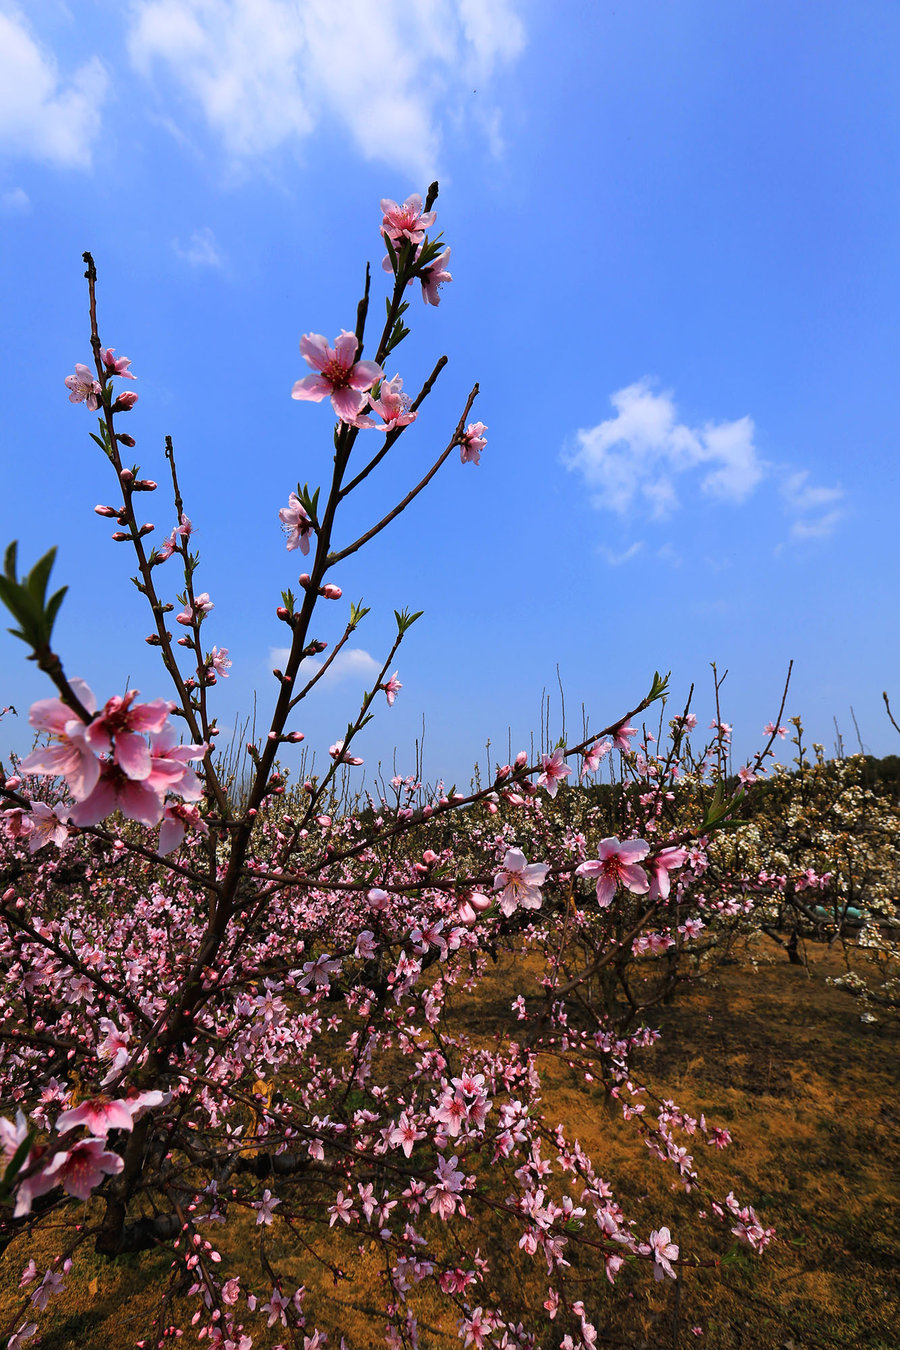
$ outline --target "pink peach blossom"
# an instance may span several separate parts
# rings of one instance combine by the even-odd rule
[[[650,872],[650,886],[648,898],[652,900],[659,898],[668,898],[670,891],[670,881],[669,872],[682,867],[687,859],[687,850],[681,847],[666,847],[647,864]]]
[[[148,777],[151,769],[150,752],[142,733],[157,732],[164,726],[173,705],[163,698],[147,704],[134,704],[139,691],[131,690],[124,697],[116,696],[109,699],[101,712],[93,719],[86,732],[86,741],[95,754],[112,753],[115,762],[129,778],[140,781]]]
[[[129,359],[122,357],[115,357],[115,348],[107,348],[103,354],[103,363],[109,374],[133,380],[137,378],[129,370],[131,363]]]
[[[42,1173],[42,1181],[47,1180],[53,1185],[61,1185],[66,1193],[85,1201],[106,1175],[116,1175],[123,1170],[123,1159],[118,1154],[104,1149],[104,1139],[89,1137],[77,1142],[67,1150],[56,1153],[48,1166]]]
[[[409,425],[416,420],[417,412],[410,411],[411,401],[408,395],[402,392],[402,378],[396,374],[391,381],[382,380],[378,388],[378,397],[369,399],[371,408],[379,414],[383,424],[379,429],[385,433]]]
[[[557,747],[551,756],[544,754],[541,758],[543,771],[538,780],[539,786],[543,786],[551,797],[555,798],[559,785],[572,770],[565,762],[563,747]]]
[[[391,199],[382,199],[380,204],[383,215],[381,230],[382,237],[387,235],[395,245],[400,245],[405,238],[413,244],[419,244],[423,241],[425,233],[436,221],[436,211],[423,212],[422,196],[418,194],[411,194],[401,206]]]
[[[494,889],[500,891],[499,903],[501,912],[508,917],[519,907],[530,909],[539,908],[542,902],[541,889],[550,866],[542,863],[528,864],[522,852],[515,848],[507,851],[502,868],[494,878]]]
[[[440,288],[446,283],[452,281],[452,275],[445,269],[451,252],[449,246],[430,266],[423,269],[419,276],[422,288],[423,301],[436,307],[440,302]]]
[[[581,779],[589,773],[596,772],[600,762],[612,747],[610,741],[604,740],[595,743],[583,752],[583,762],[580,774]]]
[[[602,907],[609,906],[614,896],[619,883],[630,891],[639,894],[646,893],[650,884],[647,875],[637,863],[649,853],[649,846],[644,840],[632,840],[621,843],[615,836],[601,841],[598,859],[584,862],[576,868],[576,874],[597,878],[596,889],[598,904]]]
[[[286,547],[290,551],[299,547],[301,552],[306,556],[310,549],[309,535],[312,529],[312,523],[301,503],[296,493],[292,492],[289,497],[288,507],[279,509],[279,518],[288,537]]]
[[[30,709],[29,722],[35,728],[49,733],[52,740],[59,743],[36,749],[22,761],[21,768],[26,773],[58,775],[65,777],[70,790],[77,801],[86,798],[99,780],[100,766],[95,754],[86,740],[86,727],[60,699],[48,699],[35,702]],[[84,681],[77,678],[69,681],[73,692],[88,712],[93,713],[96,707],[95,697]]]
[[[630,740],[638,734],[637,730],[623,723],[614,730],[614,743],[617,748],[625,754],[630,750]]]
[[[75,374],[66,377],[64,383],[70,391],[69,401],[73,403],[84,402],[89,410],[96,411],[99,406],[99,396],[101,392],[101,386],[87,366],[76,362],[75,369]]]
[[[381,368],[372,361],[353,361],[359,346],[355,334],[343,330],[331,348],[322,335],[311,333],[301,339],[300,350],[308,365],[318,372],[295,382],[291,392],[294,399],[319,402],[329,396],[335,412],[344,421],[352,420],[360,414],[366,402],[361,392],[368,390],[384,375]]]
[[[397,695],[403,686],[398,679],[396,670],[381,687],[385,693],[388,705],[392,707]]]
[[[488,429],[485,424],[479,422],[468,425],[460,442],[460,457],[463,464],[470,462],[480,465],[480,454],[486,443],[486,437],[482,434]]]

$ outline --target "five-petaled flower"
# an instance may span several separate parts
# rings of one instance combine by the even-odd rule
[[[335,412],[342,421],[351,422],[358,417],[367,401],[363,394],[384,376],[381,368],[372,361],[354,361],[359,345],[355,334],[343,330],[331,348],[323,335],[311,333],[303,336],[300,343],[301,353],[308,364],[316,373],[295,382],[291,392],[294,399],[319,402],[329,396]]]
[[[296,493],[290,492],[288,507],[279,509],[279,517],[287,537],[286,547],[288,551],[298,548],[306,556],[310,549],[309,535],[312,529],[312,523]]]
[[[677,1278],[670,1262],[679,1258],[679,1246],[671,1242],[670,1230],[665,1226],[657,1230],[653,1230],[650,1235],[649,1250],[653,1252],[654,1260],[654,1274],[657,1279],[663,1279],[663,1271],[673,1279]]]
[[[538,863],[529,864],[520,850],[515,848],[507,851],[502,868],[494,877],[494,890],[500,891],[499,904],[502,914],[509,916],[518,908],[535,909],[540,907],[542,900],[540,888],[544,882],[549,868],[548,864]]]
[[[611,742],[604,740],[595,743],[583,752],[583,762],[580,775],[581,779],[590,773],[596,772],[600,762],[611,749]]]
[[[485,424],[479,422],[468,425],[460,440],[460,457],[463,464],[470,462],[480,465],[480,454],[486,443],[486,438],[483,433],[488,429]]]
[[[544,754],[541,759],[543,770],[538,779],[538,785],[545,787],[551,797],[555,797],[560,784],[571,771],[570,767],[565,764],[563,747],[557,747],[551,756]]]
[[[403,686],[397,677],[396,670],[381,687],[385,693],[388,705],[392,706],[398,693]]]
[[[379,414],[383,423],[378,429],[386,433],[409,425],[417,418],[417,411],[411,411],[411,400],[408,395],[402,392],[402,378],[397,374],[389,381],[385,379],[380,382],[377,399],[370,396],[370,407]]]
[[[101,386],[87,366],[76,362],[75,369],[75,374],[66,377],[64,383],[70,391],[69,401],[73,403],[84,402],[89,410],[96,411],[99,406],[99,396],[101,392]]]
[[[129,369],[131,362],[128,358],[116,357],[114,348],[107,348],[103,354],[102,358],[104,366],[109,374],[133,380],[135,376]]]
[[[452,276],[446,269],[451,250],[448,246],[443,252],[431,265],[422,269],[418,274],[422,288],[423,301],[436,307],[440,301],[439,293],[441,286],[448,282],[452,281]]]
[[[601,840],[598,859],[584,862],[576,868],[576,874],[596,878],[596,891],[598,904],[602,907],[609,906],[614,896],[619,883],[633,893],[642,894],[648,891],[650,883],[645,870],[637,865],[649,852],[649,845],[643,840],[631,840],[623,843],[614,837]]]
[[[388,236],[396,246],[401,245],[403,240],[408,240],[413,244],[419,244],[423,241],[425,233],[435,222],[436,211],[423,212],[422,196],[418,194],[413,194],[401,206],[391,199],[382,199],[380,204],[383,215],[381,230],[383,236]]]

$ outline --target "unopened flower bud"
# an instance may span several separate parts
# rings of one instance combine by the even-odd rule
[[[286,607],[282,605],[277,607],[276,612],[277,617],[283,621],[289,622],[291,618],[290,613]]]
[[[100,516],[107,518],[116,518],[118,514],[117,509],[110,506],[100,505],[96,505],[93,511]]]
[[[129,533],[122,531],[117,531],[112,534],[111,538],[117,542],[122,542],[127,541],[130,537]]]
[[[14,775],[7,779],[4,785],[7,790],[14,791],[18,789],[23,781],[21,777],[17,775]]]
[[[132,391],[122,391],[118,396],[112,408],[112,412],[127,411],[131,410],[138,400],[138,396],[136,392]]]
[[[141,480],[136,480],[134,484],[134,491],[155,491],[159,485],[154,480],[146,479]]]
[[[189,647],[193,646],[193,639],[187,636],[183,636],[178,639],[178,645]]]
[[[526,751],[521,751],[516,755],[515,764],[516,768],[522,768],[527,764],[528,758]]]
[[[154,531],[155,525],[151,523],[146,523],[140,527],[139,534],[140,536],[144,536]]]
[[[298,582],[305,590],[309,587],[311,580],[309,573],[303,573],[298,577]]]
[[[145,642],[149,645],[157,646],[161,646],[161,641],[157,633],[152,633],[145,638]]]
[[[124,467],[119,473],[120,481],[124,484],[129,485],[134,482],[134,474],[132,470]]]
[[[342,592],[341,588],[333,584],[328,583],[324,586],[321,591],[322,596],[329,599],[336,600],[341,598]]]
[[[288,734],[287,740],[294,743],[301,743],[305,738],[305,734],[298,731],[295,731]]]
[[[316,654],[320,654],[326,650],[328,643],[324,641],[318,640],[311,644],[315,650]]]
[[[133,437],[125,433],[117,433],[117,438],[119,442],[128,448],[134,448],[136,442]]]

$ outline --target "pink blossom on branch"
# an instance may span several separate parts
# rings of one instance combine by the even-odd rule
[[[431,265],[423,269],[418,275],[421,282],[423,301],[436,307],[440,302],[440,288],[446,283],[452,281],[452,275],[445,269],[451,252],[449,246]]]
[[[29,722],[33,728],[50,733],[51,744],[35,750],[22,761],[21,767],[24,772],[64,777],[76,801],[85,799],[96,785],[100,772],[100,765],[95,753],[86,740],[86,725],[74,715],[71,709],[59,699],[38,700],[30,709]],[[70,681],[71,688],[87,711],[93,713],[96,707],[96,698],[84,681],[77,678]]]
[[[403,687],[402,683],[398,680],[396,670],[381,687],[386,696],[388,706],[392,706],[398,693]]]
[[[115,762],[130,779],[142,780],[148,777],[151,769],[150,751],[142,733],[160,732],[165,724],[173,705],[165,699],[158,699],[151,703],[139,705],[134,702],[138,694],[138,690],[131,690],[123,697],[115,696],[109,699],[101,712],[93,719],[86,732],[86,741],[95,754],[112,753]]]
[[[96,411],[99,407],[99,398],[101,391],[101,386],[87,366],[76,362],[75,369],[75,374],[66,377],[64,383],[70,391],[69,400],[72,404],[83,402],[89,410]]]
[[[520,850],[515,848],[507,851],[502,868],[496,875],[494,881],[494,891],[500,891],[499,904],[502,913],[509,917],[517,908],[538,909],[542,902],[541,889],[549,869],[548,864],[538,863],[529,864]]]
[[[543,770],[538,779],[539,786],[543,786],[551,797],[555,798],[559,785],[572,770],[565,763],[563,747],[557,747],[551,756],[544,754],[541,759]]]
[[[617,748],[624,753],[630,752],[630,740],[638,734],[636,729],[623,723],[614,730],[614,743]]]
[[[670,891],[670,880],[669,873],[682,867],[687,859],[687,850],[681,847],[666,847],[648,863],[651,880],[648,899],[668,898]]]
[[[288,507],[279,509],[279,517],[287,537],[286,550],[291,551],[299,547],[302,554],[307,555],[310,549],[309,535],[312,530],[312,523],[307,513],[303,507],[296,493],[292,492],[289,497]]]
[[[329,747],[329,754],[335,761],[353,766],[358,766],[363,764],[363,759],[352,755],[348,752],[344,750],[344,744],[343,740],[339,740]]]
[[[621,885],[633,893],[642,894],[648,891],[650,883],[645,871],[637,864],[649,853],[649,845],[643,840],[632,840],[621,843],[615,836],[603,840],[600,845],[598,859],[584,862],[576,868],[576,874],[596,878],[596,891],[598,904],[602,907],[607,907],[614,897],[617,886]]]
[[[597,742],[583,752],[583,762],[580,774],[581,778],[596,771],[601,761],[612,747],[610,741],[605,740]]]
[[[409,425],[416,420],[417,412],[410,411],[411,401],[408,395],[402,392],[402,378],[396,374],[391,381],[382,380],[379,386],[377,399],[370,398],[370,407],[380,415],[383,425],[377,429],[386,433]]]
[[[460,442],[460,455],[461,463],[473,462],[477,465],[480,464],[480,454],[486,443],[486,437],[482,434],[488,429],[485,424],[478,422],[468,424]]]
[[[424,212],[421,194],[411,194],[401,206],[391,199],[382,199],[380,204],[383,215],[381,234],[389,237],[394,245],[399,247],[405,239],[417,245],[423,241],[425,233],[436,221],[436,211]]]
[[[291,391],[294,399],[320,402],[326,397],[330,398],[335,412],[342,421],[351,421],[359,416],[367,400],[362,395],[384,376],[381,368],[372,361],[354,361],[359,346],[355,334],[343,330],[332,348],[321,334],[303,335],[300,344],[301,353],[308,364],[317,373],[296,381]]]
[[[116,357],[114,348],[107,348],[102,357],[103,363],[109,374],[133,380],[137,378],[129,370],[131,362],[128,358]]]
[[[122,1171],[124,1165],[122,1157],[104,1147],[104,1139],[90,1137],[77,1142],[69,1150],[56,1153],[50,1163],[41,1174],[41,1180],[49,1182],[49,1187],[61,1185],[66,1193],[82,1200],[87,1200],[92,1192],[103,1180],[106,1175],[116,1175]]]

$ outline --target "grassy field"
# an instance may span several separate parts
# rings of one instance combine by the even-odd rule
[[[671,1174],[650,1158],[633,1132],[565,1064],[545,1065],[547,1122],[565,1121],[613,1182],[627,1209],[650,1228],[663,1212],[674,1217],[675,1236],[685,1249],[718,1249],[725,1259],[717,1266],[683,1271],[679,1284],[649,1280],[647,1268],[623,1272],[615,1289],[586,1280],[579,1292],[600,1331],[600,1345],[638,1350],[678,1350],[692,1345],[717,1350],[809,1350],[840,1345],[848,1350],[895,1350],[900,1341],[900,1071],[896,1028],[861,1023],[856,1002],[826,982],[842,968],[838,952],[811,947],[808,967],[791,965],[765,940],[754,949],[757,969],[744,957],[657,1014],[663,1037],[639,1065],[657,1092],[731,1130],[736,1143],[721,1154],[703,1153],[704,1173],[756,1206],[762,1222],[777,1229],[777,1240],[761,1260],[723,1240],[717,1224],[713,1244],[690,1202],[671,1189]],[[171,1264],[171,1252],[166,1250],[104,1262],[89,1252],[79,1253],[63,1294],[54,1300],[41,1322],[43,1350],[126,1350],[146,1333]],[[383,1317],[376,1312],[379,1274],[374,1254],[330,1233],[304,1251],[296,1239],[274,1227],[268,1236],[298,1279],[322,1295],[328,1315],[317,1319],[336,1347],[345,1334],[349,1350],[383,1346]],[[521,975],[507,959],[484,984],[477,1005],[460,1000],[455,1014],[486,1040],[507,1016],[510,998],[521,989]],[[504,1292],[523,1309],[543,1302],[545,1284],[540,1266],[514,1252],[500,1256],[490,1230],[479,1227],[472,1234],[507,1283]],[[58,1249],[65,1234],[51,1233],[37,1241],[21,1238],[5,1252],[0,1269],[0,1310],[13,1309],[19,1272],[32,1256],[40,1266]],[[424,1300],[419,1330],[423,1350],[457,1346],[456,1329]],[[257,1242],[258,1229],[229,1223],[229,1242]],[[254,1347],[279,1345],[277,1330],[254,1338]],[[344,1277],[336,1284],[322,1260],[340,1264]],[[72,1225],[84,1217],[80,1204],[69,1211]],[[545,1345],[558,1345],[548,1320]],[[571,1274],[577,1287],[577,1252]]]

